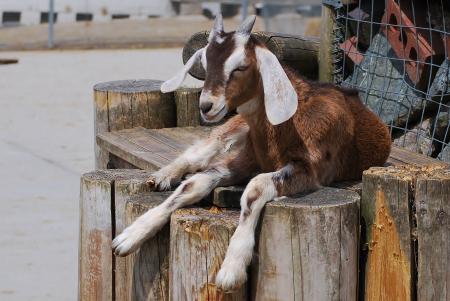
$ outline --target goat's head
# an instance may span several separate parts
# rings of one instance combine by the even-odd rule
[[[275,55],[249,35],[255,22],[255,16],[248,17],[235,32],[225,33],[223,29],[222,17],[218,15],[208,39],[208,43],[205,47],[198,50],[186,63],[183,69],[173,78],[163,83],[160,91],[167,92],[173,91],[181,85],[187,73],[197,60],[200,60],[206,72],[206,76],[203,89],[200,98],[200,107],[202,118],[208,122],[218,122],[225,116],[228,111],[239,108],[247,102],[251,100],[262,106],[263,102],[268,119],[274,125],[282,123],[292,117],[296,110],[298,104],[296,92]]]

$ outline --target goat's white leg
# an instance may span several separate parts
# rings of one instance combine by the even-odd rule
[[[296,168],[289,164],[275,172],[261,174],[252,179],[246,187],[241,198],[241,212],[239,224],[230,241],[225,258],[219,271],[216,277],[216,285],[225,290],[230,290],[239,287],[246,281],[247,277],[246,270],[251,261],[255,242],[255,231],[261,211],[266,203],[281,195],[287,195],[310,189],[317,187],[312,176],[305,172],[296,172]]]
[[[112,246],[116,255],[121,256],[125,256],[135,251],[147,239],[155,235],[168,221],[172,212],[177,209],[197,202],[209,194],[217,185],[221,178],[221,174],[205,172],[196,174],[186,180],[162,203],[156,207],[151,209],[141,216],[132,224],[113,240]]]
[[[207,139],[199,141],[188,149],[170,164],[153,173],[147,182],[155,189],[161,191],[169,190],[180,182],[183,176],[187,174],[205,170],[214,158],[230,151],[233,146],[239,145],[245,141],[248,130],[248,126],[239,115],[232,118],[224,124],[213,130]]]
[[[113,240],[113,248],[116,255],[125,256],[136,250],[147,239],[155,235],[168,221],[172,212],[178,208],[196,203],[205,197],[218,185],[228,185],[237,184],[248,177],[253,171],[252,160],[242,152],[236,152],[234,157],[226,157],[220,162],[211,166],[203,172],[194,175],[185,181],[161,204],[145,213]]]

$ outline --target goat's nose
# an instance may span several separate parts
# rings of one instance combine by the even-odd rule
[[[203,114],[205,114],[210,111],[213,105],[213,103],[211,102],[202,102],[200,105],[200,110],[201,110]]]

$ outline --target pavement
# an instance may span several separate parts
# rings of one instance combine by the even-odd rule
[[[181,48],[170,49],[130,50],[50,51],[0,52],[2,58],[18,58],[20,63],[11,65],[0,65],[0,192],[0,300],[77,300],[77,276],[79,197],[79,179],[81,174],[94,169],[94,151],[92,86],[99,82],[112,80],[148,78],[157,79],[167,79],[182,66],[181,57]],[[199,82],[191,78],[186,83],[198,86]]]
[[[214,22],[200,15],[183,16],[137,20],[129,19],[120,19],[103,22],[56,23],[54,27],[54,33],[55,49],[80,49],[123,48],[176,47],[182,47],[195,32],[209,30]],[[41,50],[47,48],[48,24],[11,27],[0,27],[0,50]],[[224,19],[224,25],[227,30],[235,29],[240,23],[240,17]],[[256,31],[261,31],[263,27],[262,21],[258,16],[254,29]]]

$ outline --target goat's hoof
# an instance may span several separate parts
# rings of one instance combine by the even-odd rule
[[[116,256],[124,257],[132,253],[138,249],[142,243],[144,239],[138,235],[139,232],[134,229],[130,227],[125,229],[122,233],[115,238],[112,243],[112,248]]]
[[[157,189],[157,185],[156,178],[152,176],[148,178],[146,182],[150,188],[151,190],[155,190]]]
[[[242,267],[236,267],[234,268],[230,266],[222,266],[218,273],[216,277],[216,286],[226,292],[229,291],[233,291],[241,287],[247,280],[246,269]]]
[[[151,190],[154,191],[166,191],[171,189],[171,182],[170,177],[162,176],[157,173],[155,173],[148,178],[146,182]]]

